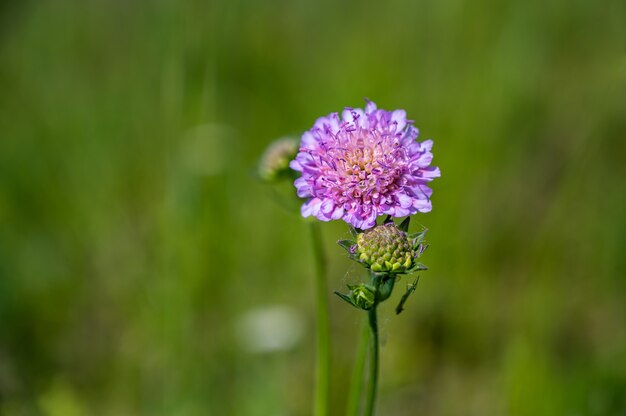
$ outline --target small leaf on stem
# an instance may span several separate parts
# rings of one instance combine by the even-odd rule
[[[334,291],[335,294],[348,303],[353,306],[358,308],[358,306],[354,304],[354,303],[350,297],[337,291]]]
[[[407,285],[407,289],[405,293],[403,295],[400,301],[395,310],[396,314],[400,314],[404,309],[404,305],[410,295],[415,291],[416,287],[417,284],[419,280],[419,276],[418,276],[415,281],[414,283],[410,284]]]

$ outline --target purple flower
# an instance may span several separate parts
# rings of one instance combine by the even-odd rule
[[[377,216],[387,214],[397,218],[421,212],[429,212],[432,208],[430,197],[433,191],[425,184],[440,176],[440,168],[429,166],[432,160],[432,140],[417,142],[418,131],[407,118],[404,110],[385,111],[378,110],[375,103],[368,101],[365,110],[348,108],[343,111],[341,118],[335,113],[319,118],[311,129],[302,135],[299,152],[290,164],[291,168],[303,174],[295,182],[298,196],[308,200],[300,207],[303,217],[313,216],[323,221],[342,219],[356,228],[365,229],[375,226]]]

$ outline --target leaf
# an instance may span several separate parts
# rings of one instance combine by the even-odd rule
[[[400,301],[395,310],[396,314],[400,314],[404,309],[404,305],[410,295],[415,291],[416,287],[417,284],[419,280],[419,276],[418,276],[415,281],[414,283],[410,284],[407,285],[407,289],[405,293],[403,295]]]
[[[356,305],[355,305],[351,298],[348,296],[337,291],[334,291],[334,293],[346,302],[355,307],[361,309]]]
[[[349,252],[351,252],[351,248],[356,244],[354,240],[350,240],[344,239],[345,240],[341,240],[337,241],[337,244],[344,249]]]
[[[402,221],[398,228],[403,231],[406,232],[408,232],[411,217],[409,216]]]
[[[387,224],[393,222],[393,220],[391,216],[392,215],[387,215],[383,222],[383,224]]]

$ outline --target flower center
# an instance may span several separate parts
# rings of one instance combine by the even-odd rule
[[[405,171],[406,165],[402,150],[396,137],[392,136],[385,137],[376,132],[359,129],[355,131],[338,133],[334,142],[327,143],[326,154],[321,157],[322,183],[320,183],[333,198],[344,204],[357,202],[361,205],[365,205],[365,211],[369,210],[368,205],[393,204],[391,194],[399,188],[399,180]]]

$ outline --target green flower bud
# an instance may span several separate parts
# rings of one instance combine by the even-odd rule
[[[364,310],[369,310],[373,308],[376,302],[376,290],[366,284],[351,285],[347,285],[350,290],[349,294],[344,294],[337,291],[333,292],[343,300],[355,307]]]
[[[397,274],[403,274],[412,271],[414,264],[413,260],[419,254],[410,238],[408,237],[406,232],[401,230],[392,221],[365,231],[357,235],[355,253],[355,257],[374,272],[380,273]]]
[[[374,305],[376,296],[374,291],[369,287],[363,284],[358,285],[349,285],[350,290],[351,288],[350,298],[353,304],[362,309],[367,310],[371,309]]]

